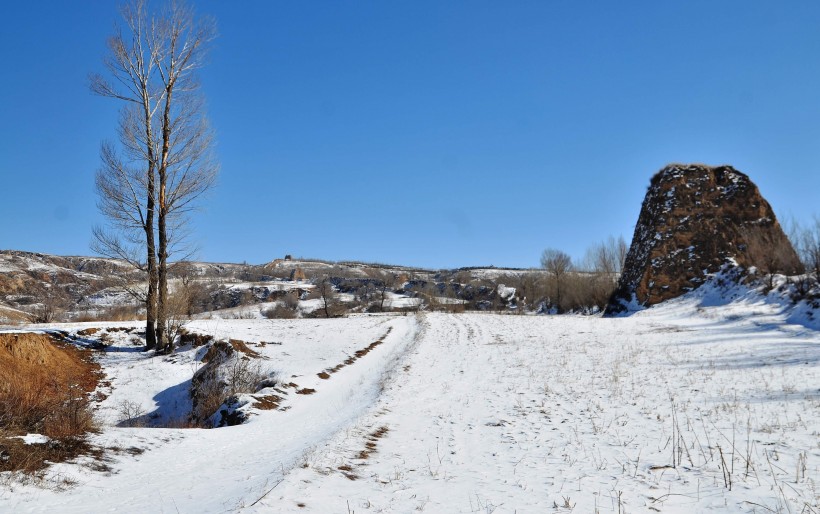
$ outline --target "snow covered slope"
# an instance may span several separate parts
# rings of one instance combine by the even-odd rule
[[[317,391],[309,395],[289,394],[284,403],[288,410],[258,411],[247,425],[210,430],[113,427],[118,403],[126,400],[142,403],[147,410],[162,410],[183,388],[198,364],[195,348],[167,358],[151,358],[137,352],[108,352],[101,360],[113,383],[99,412],[108,425],[94,441],[111,449],[110,471],[94,471],[81,463],[54,466],[53,477],[71,477],[78,483],[64,493],[11,483],[0,494],[0,510],[12,512],[379,512],[483,513],[546,512],[819,512],[820,500],[820,332],[792,322],[794,312],[752,293],[722,291],[710,297],[706,289],[624,318],[466,314],[430,314],[418,316],[366,316],[326,320],[201,320],[192,329],[245,340],[264,355],[285,379]],[[388,332],[384,344],[324,380],[317,375]]]

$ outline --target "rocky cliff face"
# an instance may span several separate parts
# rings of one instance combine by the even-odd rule
[[[748,176],[729,166],[714,167],[694,164],[673,164],[664,168],[652,178],[639,217],[620,281],[607,309],[608,314],[623,311],[631,301],[648,306],[676,297],[703,284],[706,274],[718,271],[723,264],[733,261],[744,268],[753,265],[781,272],[790,272],[798,260],[795,252],[776,219],[771,207]]]

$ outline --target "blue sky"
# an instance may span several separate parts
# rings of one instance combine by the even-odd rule
[[[777,212],[807,221],[817,211],[820,171],[820,5],[815,2],[525,2],[289,2],[204,0],[195,2],[197,12],[215,16],[220,34],[201,76],[222,169],[219,181],[193,222],[199,260],[263,263],[283,255],[373,261],[432,267],[483,265],[535,267],[544,247],[558,247],[579,258],[589,245],[615,234],[630,240],[649,178],[669,161],[732,165],[751,176]],[[86,76],[101,69],[106,40],[119,16],[114,2],[5,2],[0,19],[0,115],[0,173],[4,195],[0,207],[0,248],[63,254],[90,254],[91,227],[101,222],[92,185],[101,141],[114,138],[118,103],[91,95]]]

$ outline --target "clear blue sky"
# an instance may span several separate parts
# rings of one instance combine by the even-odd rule
[[[435,267],[478,265],[536,267],[541,250],[550,245],[580,258],[589,244],[620,233],[629,241],[650,176],[670,161],[730,164],[750,175],[777,212],[808,220],[820,208],[820,2],[607,2],[553,1],[288,2],[200,0],[196,11],[216,17],[220,34],[202,78],[222,169],[219,182],[193,223],[201,260],[262,263],[288,253],[337,260],[350,259]],[[91,95],[87,88],[87,73],[101,70],[105,41],[119,15],[114,2],[6,2],[0,10],[0,175],[0,248],[63,254],[90,254],[91,227],[100,221],[92,184],[101,140],[114,138],[118,103]]]

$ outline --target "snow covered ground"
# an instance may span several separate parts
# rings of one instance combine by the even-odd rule
[[[731,302],[706,290],[624,318],[433,313],[403,316],[356,316],[344,319],[248,320],[201,320],[191,323],[192,330],[248,341],[284,379],[316,393],[287,395],[279,410],[258,411],[246,425],[210,430],[118,427],[124,401],[136,403],[157,420],[170,420],[188,409],[186,391],[202,349],[186,349],[169,358],[149,357],[133,350],[125,333],[115,333],[113,350],[100,359],[111,381],[99,411],[106,428],[93,441],[110,449],[109,470],[94,470],[85,463],[55,465],[51,471],[54,480],[69,477],[76,483],[63,492],[6,480],[0,493],[0,511],[19,512],[417,512],[447,513],[582,512],[820,512],[820,335],[778,304],[755,294],[737,295]],[[385,342],[324,380],[317,375],[382,337]]]

